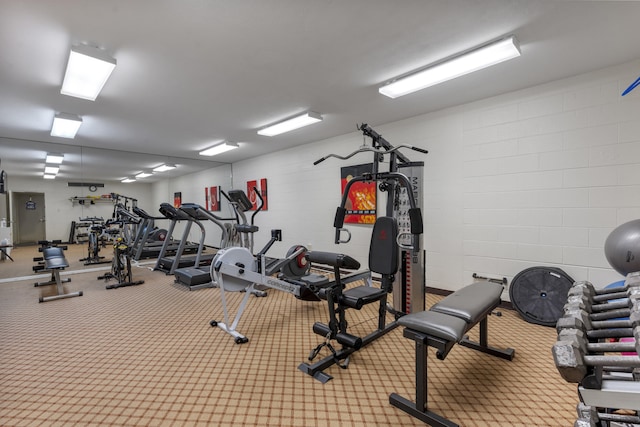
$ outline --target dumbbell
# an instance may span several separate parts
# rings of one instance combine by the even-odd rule
[[[570,310],[565,310],[565,314],[559,319],[555,327],[559,333],[562,329],[576,329],[584,331],[589,339],[629,337],[633,334],[633,329],[640,325],[640,300],[636,300],[631,308],[628,319],[604,320],[594,320],[591,315],[584,310],[578,308]]]
[[[634,277],[626,280],[625,285],[613,288],[597,289],[589,282],[585,281],[575,283],[568,291],[567,296],[567,300],[576,300],[585,304],[592,305],[600,305],[605,304],[609,301],[623,298],[627,298],[631,295],[640,293],[640,279]]]
[[[632,415],[625,415],[610,413],[599,413],[597,408],[579,402],[576,408],[578,416],[578,418],[574,424],[574,427],[592,427],[601,426],[600,422],[603,421],[611,423],[612,422],[635,424],[640,424],[640,417]]]
[[[604,355],[592,355],[587,353],[588,351],[601,352],[640,351],[640,326],[636,326],[634,333],[635,343],[623,343],[619,342],[609,343],[588,343],[582,331],[567,329],[561,331],[558,341],[552,346],[552,353],[557,370],[566,381],[572,383],[580,383],[588,373],[588,367],[595,366],[622,368],[640,368],[640,357],[636,356]]]
[[[636,341],[632,342],[589,342],[585,332],[577,329],[562,329],[558,335],[558,341],[566,341],[564,340],[575,342],[580,348],[582,353],[586,354],[589,352],[595,353],[618,352],[633,352],[640,353],[640,342]],[[634,335],[640,334],[640,326],[635,328]]]
[[[616,299],[615,301],[598,304],[594,304],[590,303],[585,295],[569,295],[566,303],[563,308],[565,312],[576,311],[574,310],[581,309],[589,313],[592,320],[601,320],[618,318],[623,317],[628,317],[635,301],[640,300],[640,287],[636,288],[630,289],[626,292],[627,297]]]
[[[590,302],[602,302],[614,299],[627,297],[627,292],[631,289],[636,289],[640,288],[640,272],[635,272],[627,275],[624,286],[610,288],[596,289],[589,281],[583,281],[575,282],[569,290],[568,292],[568,296],[575,295],[583,295],[587,297]]]

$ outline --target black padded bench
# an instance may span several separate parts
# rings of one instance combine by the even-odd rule
[[[455,423],[427,409],[427,388],[428,382],[427,363],[428,347],[433,347],[437,349],[436,357],[443,361],[456,343],[491,355],[509,360],[513,359],[516,350],[510,348],[500,349],[488,345],[488,324],[487,317],[501,304],[502,285],[490,282],[479,282],[463,288],[451,294],[432,306],[428,311],[417,312],[401,317],[397,323],[405,327],[403,336],[416,342],[416,403],[394,393],[390,395],[389,400],[392,405],[432,426],[457,427]],[[466,333],[478,323],[480,324],[479,342],[470,340]]]
[[[40,303],[58,299],[60,299],[81,296],[83,295],[82,291],[68,293],[64,293],[63,283],[71,282],[71,278],[63,279],[60,278],[60,271],[70,266],[64,255],[64,251],[63,247],[53,246],[40,248],[43,255],[42,259],[43,263],[42,268],[34,268],[34,271],[45,270],[51,272],[51,279],[46,282],[37,282],[33,285],[37,287],[57,284],[57,294],[38,298]],[[35,258],[33,260],[41,260]]]

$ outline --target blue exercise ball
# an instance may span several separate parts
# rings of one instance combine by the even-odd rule
[[[632,272],[640,271],[640,219],[627,222],[617,227],[610,233],[605,242],[604,249],[607,260],[613,269],[624,276]]]

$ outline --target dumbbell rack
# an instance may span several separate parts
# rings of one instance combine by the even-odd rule
[[[578,407],[578,420],[575,425],[597,425],[597,422],[607,422],[614,421],[636,423],[640,422],[640,322],[640,272],[628,274],[623,286],[613,288],[597,289],[589,282],[575,282],[569,291],[563,315],[557,322],[558,340],[553,347],[553,354],[557,369],[566,381],[579,384],[578,392],[581,403]],[[636,411],[636,415],[619,415],[610,413],[612,409],[624,409]]]

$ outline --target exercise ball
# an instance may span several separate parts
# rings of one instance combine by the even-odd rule
[[[607,260],[614,270],[625,276],[631,272],[640,271],[640,220],[634,220],[623,224],[614,229],[606,239],[604,249]]]

